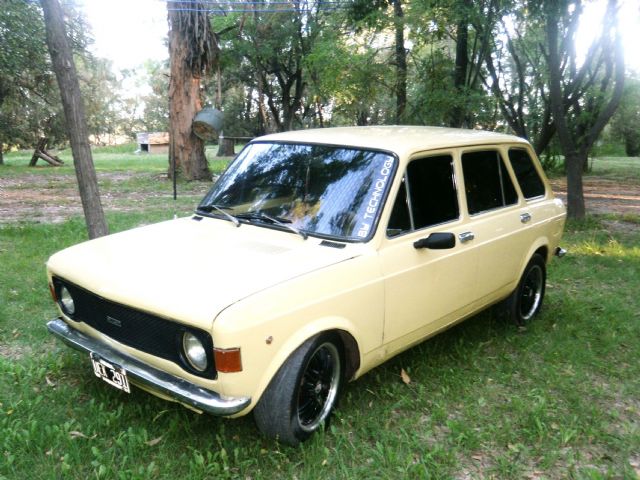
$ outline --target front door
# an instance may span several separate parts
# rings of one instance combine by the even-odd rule
[[[387,237],[380,251],[381,266],[385,282],[385,314],[384,343],[388,345],[388,354],[438,330],[465,314],[477,298],[475,281],[477,273],[478,260],[474,250],[473,242],[464,241],[466,232],[462,220],[453,157],[450,153],[416,159],[409,163],[396,198],[387,228]],[[452,248],[442,249],[416,248],[415,242],[435,232],[453,233],[456,242]]]

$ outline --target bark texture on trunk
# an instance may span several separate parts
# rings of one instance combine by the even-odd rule
[[[88,138],[88,133],[84,107],[81,96],[77,74],[71,51],[67,39],[62,11],[58,0],[41,0],[45,21],[47,43],[60,91],[65,116],[66,126],[71,146],[82,205],[87,226],[89,238],[96,238],[108,234],[108,229],[100,199],[97,179]]]
[[[190,10],[171,9],[168,3],[170,71],[169,94],[170,136],[169,147],[169,163],[168,176],[173,179],[174,168],[177,176],[189,180],[211,180],[211,175],[205,153],[204,142],[193,133],[192,122],[196,114],[202,107],[200,87],[200,76],[212,67],[217,51],[217,47],[211,31],[207,14],[198,1],[189,3]]]
[[[586,213],[583,189],[583,165],[587,159],[587,155],[576,151],[569,153],[565,153],[565,160],[567,179],[567,213],[570,218],[575,218],[579,219],[584,218]]]
[[[173,178],[174,162],[177,176],[189,180],[210,180],[211,176],[205,154],[204,142],[193,133],[192,126],[193,118],[202,107],[200,99],[200,79],[192,76],[190,71],[185,68],[185,62],[174,52],[171,56],[171,73],[169,91],[170,138],[169,143],[169,177]]]

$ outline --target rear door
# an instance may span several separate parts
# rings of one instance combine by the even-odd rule
[[[504,155],[507,150],[497,147],[484,147],[464,150],[461,155],[461,162],[468,219],[468,244],[472,244],[478,259],[477,288],[478,306],[490,303],[499,299],[515,287],[524,259],[532,244],[532,240],[527,223],[530,219],[514,183]]]

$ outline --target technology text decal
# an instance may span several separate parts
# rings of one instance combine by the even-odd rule
[[[361,238],[366,238],[370,233],[374,219],[379,208],[380,207],[383,195],[393,164],[393,159],[389,158],[384,163],[379,173],[379,178],[374,182],[372,192],[371,192],[356,235]]]

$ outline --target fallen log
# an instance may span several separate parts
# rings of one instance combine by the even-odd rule
[[[49,153],[46,149],[47,144],[48,140],[46,137],[41,137],[38,142],[33,154],[33,155],[29,164],[30,167],[34,167],[39,159],[41,159],[53,166],[61,166],[65,163],[56,156]]]

